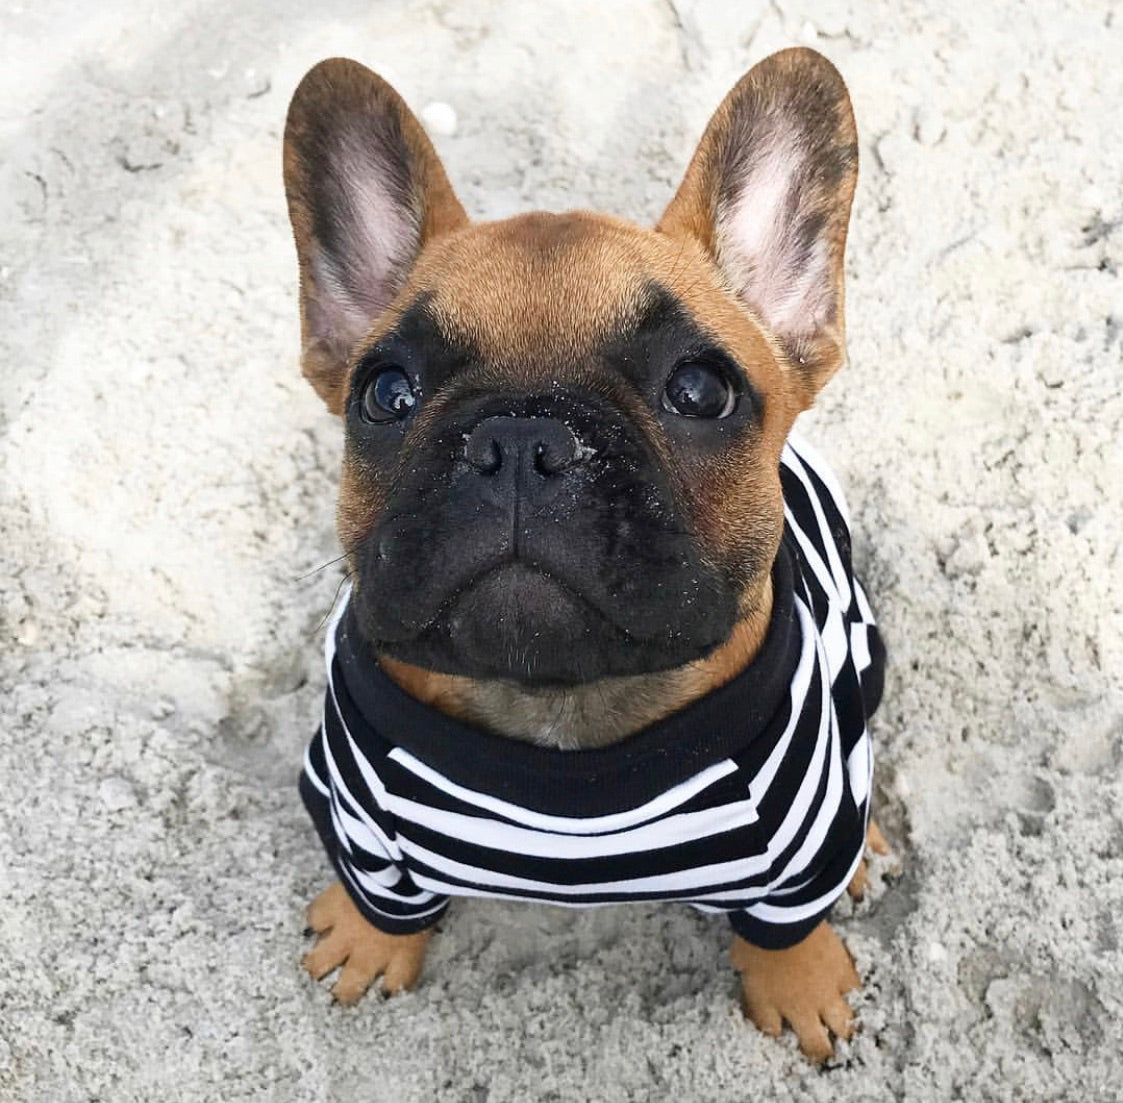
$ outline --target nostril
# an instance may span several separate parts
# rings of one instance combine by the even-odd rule
[[[469,464],[479,473],[485,475],[494,475],[501,469],[503,461],[502,449],[493,434],[477,430],[469,435],[465,448],[465,456]]]
[[[555,442],[539,442],[534,452],[534,466],[539,473],[546,476],[560,474],[572,466],[576,460],[576,448],[572,449],[559,445]]]
[[[477,470],[484,474],[490,475],[498,472],[502,465],[502,451],[498,443],[493,438],[482,451],[475,464]]]
[[[560,421],[550,422],[548,431],[544,433],[536,446],[534,454],[534,467],[540,474],[548,476],[560,474],[579,464],[590,454],[591,450],[582,447],[576,436],[570,428]]]

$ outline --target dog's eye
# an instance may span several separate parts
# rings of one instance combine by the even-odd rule
[[[689,417],[714,419],[729,416],[736,404],[736,394],[728,379],[719,369],[700,361],[686,361],[678,366],[666,383],[662,400],[665,409]]]
[[[413,410],[417,402],[417,394],[410,379],[402,369],[395,367],[385,367],[378,371],[367,381],[362,392],[360,406],[362,418],[371,423],[382,423],[406,418]]]

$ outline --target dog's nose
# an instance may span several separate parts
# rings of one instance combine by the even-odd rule
[[[516,476],[527,477],[532,471],[545,478],[556,476],[582,463],[590,451],[583,447],[571,429],[561,420],[549,417],[492,416],[478,423],[468,436],[465,447],[465,455],[468,462],[480,475],[493,476],[503,471]]]

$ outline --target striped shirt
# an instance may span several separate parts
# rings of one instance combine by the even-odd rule
[[[388,933],[413,933],[436,923],[453,895],[517,898],[570,906],[658,900],[682,901],[704,911],[727,913],[736,932],[759,947],[782,948],[799,941],[820,921],[845,889],[862,856],[871,789],[872,751],[866,723],[881,698],[884,652],[865,593],[852,574],[847,510],[832,472],[809,446],[788,444],[781,459],[786,528],[773,570],[774,610],[765,641],[752,663],[731,681],[647,729],[607,747],[577,751],[546,748],[473,728],[408,696],[379,667],[344,598],[330,623],[325,646],[328,680],[322,723],[306,754],[300,792],[340,878],[365,918]]]

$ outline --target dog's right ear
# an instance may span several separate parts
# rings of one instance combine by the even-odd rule
[[[346,370],[356,347],[399,291],[423,246],[433,238],[467,224],[468,219],[423,128],[394,89],[370,70],[351,60],[336,58],[318,63],[300,82],[289,107],[284,138],[284,184],[299,259],[303,373],[335,414],[344,411]]]

